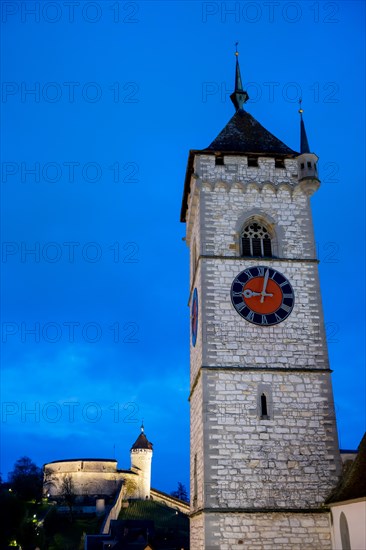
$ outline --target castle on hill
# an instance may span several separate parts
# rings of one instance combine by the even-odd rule
[[[146,437],[143,424],[140,433],[130,450],[131,465],[130,469],[119,469],[117,459],[89,458],[79,458],[58,460],[45,464],[43,468],[44,474],[43,492],[49,499],[61,502],[65,493],[65,481],[68,481],[75,497],[75,505],[83,506],[86,502],[103,514],[105,501],[114,499],[122,501],[128,499],[144,500],[151,499],[171,507],[184,513],[188,513],[189,505],[161,491],[151,488],[151,470],[153,451],[153,445]]]

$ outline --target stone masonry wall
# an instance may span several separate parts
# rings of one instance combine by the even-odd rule
[[[202,385],[202,378],[199,378],[191,398],[190,407],[191,407],[190,424],[190,496],[191,512],[202,509],[204,502],[203,490],[204,484],[203,443],[203,434],[202,430],[203,420],[202,412],[203,408]]]
[[[335,445],[334,418],[328,373],[304,372],[244,371],[213,369],[205,370],[202,375],[203,388],[205,477],[204,482],[204,508],[281,509],[308,509],[320,507],[336,483],[340,471],[339,452]],[[263,392],[267,395],[268,418],[261,417],[260,397]]]
[[[206,514],[205,519],[205,550],[331,550],[329,514],[325,513],[293,514],[279,513],[257,514]],[[194,543],[191,550],[199,550],[201,546]]]
[[[44,481],[43,488],[44,494],[50,494],[51,497],[56,497],[60,495],[63,479],[67,476],[71,476],[73,483],[75,494],[80,495],[88,496],[103,495],[114,495],[124,480],[132,479],[138,487],[139,476],[130,472],[122,472],[117,469],[117,462],[112,460],[106,461],[100,460],[96,461],[87,459],[89,460],[68,460],[49,463],[44,465]]]
[[[202,279],[204,283],[201,290],[202,313],[201,317],[202,329],[202,364],[210,366],[232,366],[296,368],[329,368],[323,321],[321,299],[319,290],[318,267],[316,263],[301,261],[297,262],[241,258],[231,259],[214,258],[202,260]],[[242,270],[255,265],[269,266],[281,272],[290,282],[294,290],[295,300],[293,311],[286,320],[276,325],[264,327],[255,325],[240,317],[231,303],[230,292],[232,281]]]

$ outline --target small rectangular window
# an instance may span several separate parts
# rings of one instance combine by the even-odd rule
[[[224,157],[222,156],[216,156],[215,159],[215,165],[224,165]]]
[[[307,164],[307,166],[310,170],[311,168],[311,162],[308,161]]]
[[[300,165],[302,171],[303,170],[305,165],[303,164],[305,163],[301,163]]]
[[[248,160],[248,167],[258,167],[258,158],[256,157],[249,157]]]
[[[275,159],[275,168],[285,168],[285,164],[284,159]]]

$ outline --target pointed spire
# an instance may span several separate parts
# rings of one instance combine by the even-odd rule
[[[236,58],[235,81],[235,87],[234,92],[230,95],[230,99],[231,99],[235,107],[236,111],[241,110],[245,102],[249,99],[249,95],[243,89],[239,63],[238,59],[239,53],[237,49],[238,42],[235,43],[236,49],[235,54]]]
[[[304,123],[302,113],[303,115],[302,103],[302,99],[299,99],[299,103],[300,107],[298,112],[300,113],[300,152],[301,154],[306,153],[310,153],[310,150]]]

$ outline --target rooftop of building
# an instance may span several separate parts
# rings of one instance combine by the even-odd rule
[[[150,442],[149,442],[144,432],[144,428],[143,423],[141,427],[141,432],[139,436],[133,445],[132,444],[131,450],[145,449],[152,450],[154,445]]]
[[[366,478],[365,474],[366,470],[366,433],[365,433],[358,448],[358,453],[354,460],[349,460],[344,463],[343,471],[339,482],[326,501],[327,504],[334,504],[334,503],[357,499],[366,497]]]

